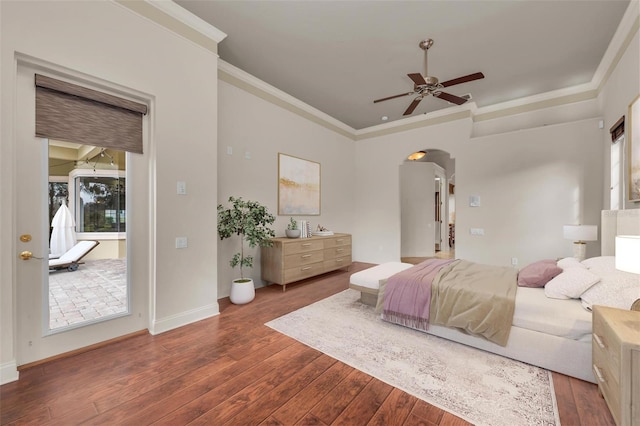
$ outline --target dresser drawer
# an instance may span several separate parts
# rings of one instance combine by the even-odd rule
[[[594,357],[596,357],[596,351],[600,356],[601,365],[607,365],[610,375],[614,378],[616,383],[620,383],[620,353],[621,343],[616,339],[615,334],[607,322],[602,320],[599,316],[595,316],[593,324],[593,344]]]
[[[600,349],[594,339],[593,358],[593,372],[601,392],[604,397],[617,424],[620,424],[620,409],[621,405],[620,392],[620,386],[619,379],[617,379],[618,374],[614,374],[608,362],[606,351]]]
[[[344,268],[350,266],[352,262],[350,252],[349,255],[338,257],[324,261],[324,270],[328,272],[338,269]]]
[[[294,242],[284,244],[283,250],[285,256],[292,254],[305,252],[317,250],[321,250],[325,247],[322,240],[308,239],[304,238]]]
[[[312,263],[321,262],[324,260],[324,250],[317,250],[315,251],[309,251],[286,255],[284,261],[284,268],[289,269],[300,266],[307,265]]]
[[[324,247],[325,249],[330,248],[332,248],[342,246],[350,246],[351,244],[351,236],[349,235],[341,235],[325,239]]]
[[[323,267],[323,262],[311,263],[313,264],[304,265],[293,268],[286,269],[284,273],[284,283],[288,283],[300,280],[306,278],[321,274],[324,272]]]
[[[328,260],[340,257],[351,256],[351,246],[349,245],[347,246],[338,246],[330,248],[326,248],[324,251],[324,260]]]

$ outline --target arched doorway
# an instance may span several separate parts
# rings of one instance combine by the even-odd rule
[[[422,149],[425,155],[420,158],[410,160],[409,155],[400,167],[401,230],[401,260],[410,263],[416,263],[430,257],[454,258],[455,248],[455,159],[446,151],[435,149]]]

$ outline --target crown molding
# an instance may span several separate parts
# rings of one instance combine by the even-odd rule
[[[597,98],[640,26],[640,0],[631,0],[629,5],[598,67],[589,83],[569,87],[478,108],[474,102],[466,104],[398,120],[357,130],[234,66],[222,60],[218,60],[218,78],[321,125],[353,140],[361,140],[462,119],[469,118],[476,122],[489,120]]]
[[[251,93],[263,99],[321,125],[351,139],[355,139],[355,129],[319,110],[286,93],[219,58],[218,63],[218,78],[226,82]]]
[[[210,24],[170,0],[112,0],[116,3],[179,35],[217,54],[217,44],[226,38],[226,34]]]

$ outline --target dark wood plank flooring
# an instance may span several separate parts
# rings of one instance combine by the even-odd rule
[[[288,286],[285,294],[277,284],[257,290],[256,300],[246,305],[231,305],[227,298],[220,301],[222,315],[155,336],[143,334],[79,354],[50,361],[21,371],[19,381],[0,387],[0,424],[68,425],[77,424],[140,425],[145,424],[276,425],[467,425],[465,421],[270,329],[263,323],[348,288],[349,274],[373,265],[355,262],[350,271],[339,271]],[[554,382],[562,425],[614,425],[613,421],[595,385],[554,373]]]

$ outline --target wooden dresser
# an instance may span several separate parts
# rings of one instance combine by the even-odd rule
[[[286,284],[342,268],[347,268],[351,266],[351,234],[335,234],[331,236],[315,236],[308,238],[291,239],[287,238],[273,238],[273,247],[262,247],[261,252],[261,278],[267,282],[282,285],[285,292]]]
[[[622,426],[640,425],[640,312],[624,310],[600,306],[593,306],[593,369],[601,392],[605,399],[617,425]]]

